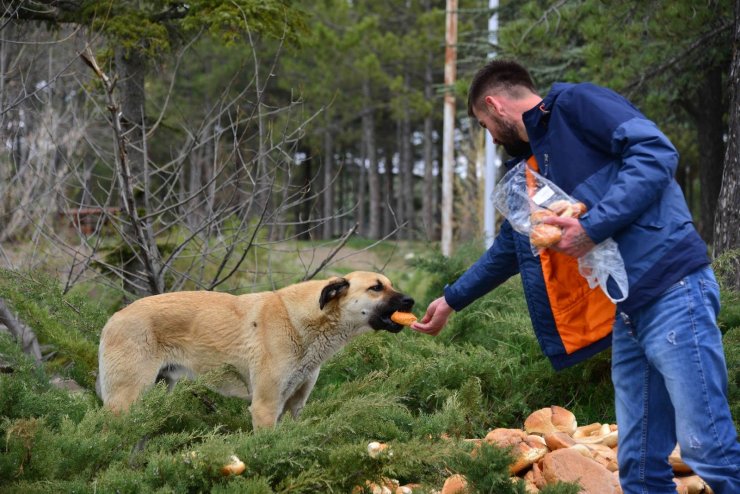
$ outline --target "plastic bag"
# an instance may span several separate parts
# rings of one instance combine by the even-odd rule
[[[628,295],[628,281],[623,260],[619,252],[617,243],[613,239],[609,238],[597,245],[585,255],[578,259],[579,273],[587,279],[590,289],[598,285],[610,300],[615,304],[626,299]],[[610,277],[622,296],[612,296],[608,287],[608,282]]]
[[[550,214],[562,216],[578,217],[586,208],[581,209],[582,204],[572,198],[553,183],[530,168],[524,160],[508,171],[495,187],[492,196],[493,204],[509,222],[514,230],[529,237],[532,251],[536,257],[544,249],[536,244],[534,232],[540,226],[537,219]],[[628,295],[628,282],[623,260],[615,241],[610,238],[598,244],[585,255],[578,259],[579,273],[587,279],[590,289],[598,285],[610,300],[615,303],[625,300]],[[612,296],[608,288],[609,278],[620,292],[619,296]],[[562,210],[570,205],[572,209]]]
[[[528,167],[524,160],[509,171],[499,182],[494,189],[492,198],[495,206],[509,221],[514,229],[521,234],[529,236],[532,252],[536,257],[545,248],[555,244],[560,240],[560,228],[554,225],[543,224],[542,220],[547,216],[556,216],[576,218],[585,212],[586,208],[584,204],[576,201],[550,181]]]

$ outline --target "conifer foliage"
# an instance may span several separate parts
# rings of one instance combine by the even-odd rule
[[[356,486],[387,477],[437,490],[451,473],[462,473],[476,492],[521,493],[523,487],[509,481],[507,452],[487,447],[471,458],[469,437],[481,437],[494,427],[516,427],[534,410],[555,404],[567,405],[583,422],[614,422],[608,352],[568,370],[555,374],[540,352],[532,333],[518,279],[510,282],[453,317],[448,328],[436,339],[406,331],[399,334],[370,334],[359,337],[324,366],[315,390],[299,420],[285,419],[274,429],[253,431],[246,402],[214,393],[208,383],[219,375],[207,375],[194,382],[180,382],[171,393],[162,382],[154,386],[125,414],[115,416],[103,408],[94,393],[98,332],[110,310],[88,298],[64,293],[52,279],[3,271],[0,277],[0,292],[22,320],[32,323],[44,348],[54,351],[40,368],[6,335],[0,333],[0,355],[3,362],[0,384],[0,492],[228,492],[281,493],[350,492]],[[396,275],[403,290],[418,294],[420,306],[436,293],[437,286],[451,275],[444,267],[471,261],[456,258],[448,265],[438,258],[424,259],[413,276]],[[736,317],[722,321],[730,371],[737,374],[740,329]],[[85,391],[74,393],[54,387],[49,382],[52,373],[77,379]],[[224,477],[220,470],[234,455],[246,464],[244,473]],[[366,447],[371,440],[389,443],[392,453],[370,458]],[[735,380],[731,379],[731,402],[736,415],[740,396]],[[548,494],[577,492],[572,485],[549,486]]]

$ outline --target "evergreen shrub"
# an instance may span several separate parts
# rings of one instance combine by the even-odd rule
[[[450,473],[464,473],[475,492],[521,493],[524,486],[508,481],[508,452],[487,446],[471,458],[469,438],[480,438],[495,427],[520,428],[531,411],[555,404],[571,409],[580,423],[614,422],[608,351],[565,371],[554,372],[535,340],[517,276],[450,319],[447,328],[436,338],[406,330],[398,334],[372,332],[355,339],[324,365],[313,393],[298,420],[288,416],[274,429],[253,431],[247,402],[214,393],[210,386],[218,373],[179,383],[171,393],[160,383],[149,389],[127,414],[115,415],[102,408],[94,392],[98,337],[108,314],[101,304],[77,293],[64,293],[52,280],[36,274],[0,272],[0,295],[57,355],[40,367],[27,357],[8,335],[0,335],[0,355],[12,372],[0,374],[0,493],[73,492],[145,492],[348,493],[356,486],[386,478],[422,484],[430,490],[439,488]],[[410,276],[393,278],[398,288],[418,299],[417,315],[481,253],[470,246],[448,260],[432,256],[418,261]],[[733,318],[722,320],[730,376],[730,400],[736,422],[740,412],[740,329]],[[52,388],[48,380],[55,372],[75,379],[87,390],[81,394]],[[247,464],[243,475],[224,477],[219,470],[234,454]],[[369,441],[387,442],[391,452],[371,459],[366,450]],[[569,494],[577,492],[576,486],[564,484],[548,487],[545,494]]]

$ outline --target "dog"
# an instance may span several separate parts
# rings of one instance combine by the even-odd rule
[[[226,382],[216,390],[223,394],[240,396],[251,401],[250,411],[254,428],[273,427],[287,410],[296,418],[304,406],[317,380],[321,365],[357,335],[374,330],[385,330],[396,334],[404,328],[389,318],[394,311],[411,311],[414,299],[395,290],[387,277],[377,273],[357,271],[342,277],[301,282],[275,291],[238,295],[206,291],[183,291],[144,297],[113,314],[102,330],[99,349],[98,390],[104,405],[115,412],[126,411],[145,389],[153,385],[160,373],[173,377],[193,377],[228,366],[235,372],[240,382],[236,385]]]

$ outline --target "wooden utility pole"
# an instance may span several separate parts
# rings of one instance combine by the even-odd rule
[[[441,248],[443,256],[450,256],[452,249],[452,223],[453,201],[453,186],[455,162],[454,148],[455,108],[454,86],[456,78],[456,53],[457,31],[457,0],[447,0],[446,9],[446,40],[444,82],[445,86],[443,132],[443,160],[442,183],[441,240]]]
[[[483,230],[485,246],[487,249],[492,245],[496,230],[496,213],[493,205],[492,196],[495,183],[501,164],[501,159],[497,152],[496,147],[489,132],[483,128],[485,135],[485,162],[484,185],[484,194],[483,198],[484,206],[484,219]],[[489,20],[489,42],[492,47],[497,46],[498,42],[497,36],[498,30],[498,14],[499,0],[489,0],[489,8],[492,14]],[[487,58],[491,59],[495,57],[495,51],[490,51]]]

